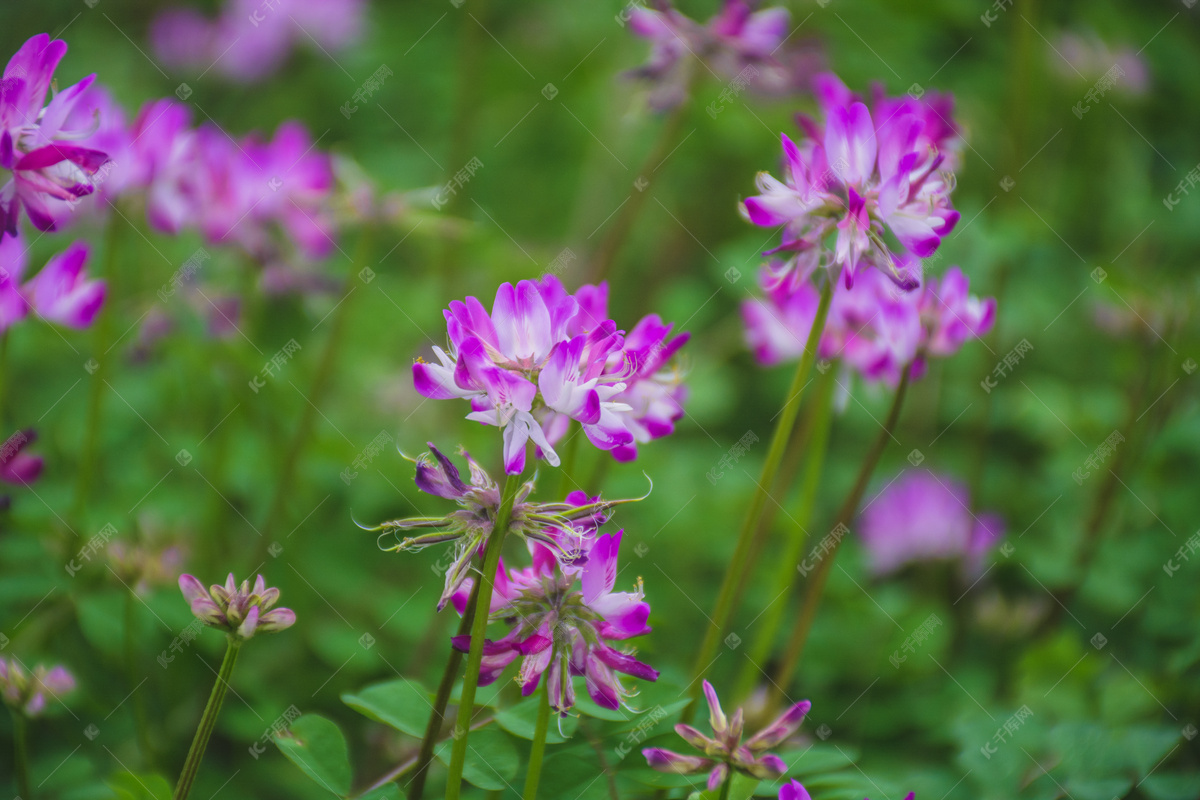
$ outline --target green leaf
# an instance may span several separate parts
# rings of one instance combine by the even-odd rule
[[[275,742],[284,755],[312,779],[330,791],[340,796],[345,796],[351,788],[352,775],[345,738],[336,724],[326,718],[313,714],[305,714],[296,719],[287,732],[274,737]]]
[[[532,741],[536,727],[536,719],[540,704],[546,702],[539,694],[496,713],[495,718],[500,727],[517,737]],[[562,735],[558,721],[552,711],[547,730],[546,742],[552,744],[561,744],[573,736],[579,724],[578,716],[569,716],[561,721]]]
[[[495,727],[485,727],[470,733],[467,744],[467,750],[463,770],[463,779],[479,788],[490,791],[499,791],[509,787],[517,774],[520,761],[516,745],[507,734]],[[443,764],[449,765],[453,741],[447,740],[437,747],[436,756]]]
[[[432,705],[428,695],[418,683],[401,678],[396,680],[371,685],[356,693],[348,692],[341,695],[342,702],[368,717],[415,737],[423,737],[432,712]]]
[[[107,784],[113,791],[117,800],[166,800],[172,796],[172,786],[165,777],[157,774],[139,774],[123,771],[113,775],[108,779]]]
[[[401,800],[401,796],[400,789],[397,783],[391,782],[370,792],[358,796],[355,800]]]
[[[1133,780],[1118,778],[1089,780],[1085,779],[1068,779],[1063,786],[1069,797],[1079,800],[1108,800],[1124,797],[1132,786]]]
[[[1138,788],[1153,800],[1192,800],[1200,795],[1200,774],[1194,773],[1187,774],[1179,773],[1165,773],[1152,775],[1144,779]]]

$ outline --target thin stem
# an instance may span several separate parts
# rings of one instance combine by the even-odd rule
[[[845,532],[834,540],[831,550],[821,559],[809,580],[800,614],[787,646],[783,660],[773,680],[771,705],[775,705],[788,684],[800,660],[819,605],[825,585]],[[897,423],[910,380],[912,365],[911,361],[905,368],[883,427],[865,456],[854,484],[836,515],[834,531],[848,527],[854,517],[866,488]]]
[[[28,722],[25,716],[15,708],[9,708],[12,714],[14,729],[14,756],[18,793],[20,797],[29,800],[32,795],[30,787],[28,745]]]
[[[537,792],[543,761],[550,710],[550,703],[548,691],[548,681],[540,693],[541,698],[530,755],[523,795],[523,800],[536,800]]]
[[[343,284],[342,299],[334,311],[330,324],[332,328],[321,356],[297,427],[282,463],[282,468],[265,521],[262,526],[255,561],[265,561],[275,531],[285,516],[287,503],[292,497],[292,486],[303,451],[312,435],[319,405],[332,376],[345,335],[353,295],[357,290],[356,281],[361,268],[365,266],[373,245],[374,229],[369,226],[362,230],[355,259],[349,268]]]
[[[707,669],[714,656],[726,624],[733,610],[733,598],[734,590],[745,568],[752,537],[788,442],[800,407],[800,398],[807,384],[814,363],[821,334],[824,328],[835,284],[840,276],[830,275],[822,289],[819,305],[802,355],[774,430],[759,480],[739,533],[734,553],[725,572],[712,617],[694,666],[690,702],[682,714],[682,721],[687,724],[694,716],[701,684],[698,679]]]
[[[215,683],[205,708],[173,795],[173,800],[186,800],[189,794],[213,731],[224,699],[229,687],[229,682],[243,641],[234,635],[227,637],[227,649]]]
[[[447,663],[437,690],[433,708],[415,765],[415,771],[409,785],[408,796],[409,800],[421,800],[424,791],[429,766],[432,761],[437,741],[445,720],[445,712],[453,686],[462,664],[463,652],[451,647]],[[460,621],[457,636],[465,635],[471,630],[475,607],[481,582],[475,581],[463,616]]]
[[[831,425],[834,374],[831,368],[820,380],[811,412],[812,430],[810,445],[807,450],[799,498],[795,514],[790,518],[795,527],[777,556],[777,571],[769,594],[770,602],[757,624],[756,634],[737,684],[737,696],[745,697],[752,689],[762,665],[769,656],[787,603],[786,598],[791,596],[799,572],[795,566],[799,562],[807,536],[807,528],[813,515],[817,491],[823,471]]]
[[[481,665],[483,648],[495,578],[503,542],[508,530],[516,494],[521,484],[519,475],[508,475],[501,502],[491,534],[488,538],[480,579],[481,588],[474,604],[474,616],[471,627],[471,638],[454,736],[445,800],[458,800],[461,789],[462,774],[471,722],[474,712],[474,703]]]

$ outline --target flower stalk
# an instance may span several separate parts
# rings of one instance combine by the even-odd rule
[[[806,342],[804,353],[799,362],[788,392],[786,401],[775,426],[759,480],[739,533],[735,550],[725,574],[711,619],[693,668],[693,676],[697,678],[706,671],[715,654],[721,635],[733,610],[735,589],[746,567],[752,539],[769,493],[773,485],[800,408],[800,398],[809,381],[809,376],[815,363],[818,347],[828,314],[834,288],[839,276],[833,272],[823,285],[817,311]],[[700,689],[698,682],[693,681],[690,701],[681,718],[685,722],[690,722],[694,715]]]
[[[548,682],[539,694],[540,699],[534,734],[523,794],[523,800],[536,800],[545,748],[550,710],[549,687]]]
[[[227,648],[216,680],[190,748],[173,795],[173,800],[186,800],[189,794],[213,731],[224,699],[229,687],[229,682],[243,641],[238,635],[230,633],[227,637]]]
[[[501,502],[492,532],[488,539],[482,570],[479,580],[480,588],[473,605],[470,646],[467,659],[451,757],[445,800],[458,800],[461,790],[462,772],[465,761],[469,731],[474,711],[474,703],[483,654],[483,648],[497,568],[504,538],[508,530],[515,498],[521,483],[519,475],[509,475],[506,480]]]

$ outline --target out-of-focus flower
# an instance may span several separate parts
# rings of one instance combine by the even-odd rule
[[[10,484],[25,485],[35,482],[41,474],[44,463],[42,457],[23,452],[25,448],[36,440],[37,434],[32,428],[12,434],[0,447],[0,480]]]
[[[737,92],[747,87],[763,91],[778,91],[798,88],[809,75],[806,71],[789,70],[775,56],[789,34],[789,12],[781,6],[755,11],[755,5],[745,0],[726,0],[720,12],[703,25],[693,21],[665,2],[656,10],[633,4],[627,13],[631,32],[651,43],[650,60],[631,74],[654,84],[650,99],[651,106],[659,110],[676,106],[686,98],[689,66],[685,59],[693,56],[702,60],[708,68],[725,79],[738,81]],[[792,64],[811,68],[814,62],[810,58]]]
[[[106,555],[114,571],[126,585],[130,585],[137,594],[144,595],[153,587],[167,585],[177,580],[183,563],[183,547],[171,542],[128,543],[123,541],[114,541],[107,548]]]
[[[449,351],[435,346],[436,365],[420,359],[412,366],[416,391],[431,399],[468,398],[473,410],[466,418],[503,429],[505,471],[517,475],[524,469],[527,443],[531,440],[552,467],[560,463],[552,444],[565,433],[572,419],[578,422],[591,444],[624,460],[636,456],[635,442],[666,434],[682,410],[663,406],[682,399],[682,391],[664,378],[664,392],[646,385],[640,394],[624,395],[643,383],[664,376],[663,362],[687,340],[681,336],[666,342],[670,327],[651,317],[628,340],[612,320],[605,319],[606,287],[583,287],[577,295],[568,294],[557,279],[548,275],[539,280],[500,285],[490,315],[475,297],[453,302],[444,314],[448,328]]]
[[[468,579],[476,557],[482,553],[492,532],[502,500],[501,488],[476,461],[463,451],[470,473],[470,483],[464,482],[457,467],[430,442],[430,452],[416,459],[415,483],[424,493],[455,501],[461,508],[443,516],[428,516],[391,520],[369,529],[392,534],[406,530],[432,529],[432,532],[405,539],[386,549],[397,552],[414,552],[436,544],[453,543],[454,559],[445,574],[445,586],[438,604],[439,612]],[[573,492],[565,502],[538,503],[528,500],[536,485],[531,479],[518,488],[510,518],[508,533],[523,538],[531,545],[539,543],[568,565],[585,557],[598,528],[606,521],[610,509],[630,500],[604,501]]]
[[[1104,78],[1118,91],[1137,96],[1144,94],[1149,87],[1150,79],[1149,68],[1140,55],[1129,47],[1112,47],[1094,34],[1082,34],[1069,32],[1061,35],[1047,55],[1053,69],[1064,79],[1092,83]]]
[[[209,626],[222,629],[242,639],[249,639],[256,633],[278,632],[293,625],[297,617],[289,608],[274,608],[280,594],[280,589],[267,587],[262,576],[257,576],[252,589],[248,580],[238,585],[231,572],[224,585],[213,585],[206,590],[197,578],[189,574],[181,575],[178,582],[182,593],[196,617]]]
[[[64,666],[47,667],[38,664],[30,674],[15,657],[10,659],[0,658],[0,700],[28,718],[38,717],[46,709],[48,697],[60,698],[74,690],[76,683],[74,678]]]
[[[910,470],[892,482],[861,514],[861,536],[871,571],[877,574],[892,573],[908,563],[934,560],[959,559],[969,572],[977,571],[987,553],[1004,532],[1003,520],[997,515],[988,513],[976,515],[971,512],[967,488],[953,479],[924,470]]]
[[[953,355],[969,340],[986,336],[994,326],[996,303],[993,297],[981,299],[969,294],[969,280],[959,267],[951,266],[940,279],[928,277],[919,295],[918,308],[923,330],[922,351],[932,356],[945,357]]]
[[[575,704],[571,675],[585,676],[588,695],[600,706],[616,710],[630,693],[615,675],[619,672],[655,682],[659,672],[609,644],[648,633],[649,604],[644,601],[640,578],[635,592],[614,592],[621,532],[596,537],[578,577],[562,572],[553,552],[540,545],[532,545],[533,566],[506,572],[503,562],[498,567],[491,609],[492,620],[509,622],[515,626],[501,639],[484,643],[479,684],[491,684],[518,656],[523,658],[517,679],[525,696],[534,692],[545,672],[550,706],[564,717]],[[455,606],[462,614],[467,604],[473,577],[455,593]],[[470,648],[470,635],[453,639],[454,646],[465,652]]]
[[[29,303],[37,314],[44,319],[74,328],[85,328],[91,325],[102,307],[106,293],[106,286],[103,280],[87,280],[84,271],[88,255],[88,245],[83,242],[75,242],[65,251],[51,258],[46,265],[23,289]]]
[[[798,144],[785,134],[781,137],[785,159],[782,182],[763,171],[757,176],[758,195],[745,199],[741,210],[754,225],[783,228],[783,241],[776,250],[795,253],[788,264],[803,277],[820,267],[840,268],[848,287],[852,285],[861,261],[878,267],[907,289],[917,284],[913,260],[931,256],[960,218],[949,202],[955,178],[948,170],[947,154],[958,137],[952,119],[933,125],[948,108],[948,96],[938,96],[937,107],[911,97],[899,100],[877,97],[875,112],[856,99],[834,75],[824,75],[817,82],[817,95],[824,117],[824,125],[806,117],[800,119],[806,137]],[[888,231],[898,240],[902,250],[894,255],[883,236]],[[824,246],[832,238],[832,249]]]
[[[75,105],[95,79],[94,74],[68,88],[56,92],[48,105],[45,99],[53,81],[53,73],[67,50],[67,44],[61,40],[51,40],[46,33],[29,38],[10,60],[4,70],[0,95],[0,166],[10,172],[9,180],[0,189],[0,211],[3,215],[3,229],[0,236],[17,234],[20,210],[23,206],[33,225],[43,231],[57,229],[55,209],[61,202],[72,202],[94,191],[93,177],[109,158],[104,152],[79,145],[76,141],[92,134],[100,121],[93,121],[91,129],[73,129],[64,127]]]
[[[361,31],[365,6],[364,0],[275,0],[269,4],[256,0],[228,0],[219,16],[212,21],[192,9],[173,9],[163,12],[152,23],[150,35],[156,55],[168,66],[216,72],[237,81],[256,82],[276,71],[297,43],[313,43],[325,52],[342,50],[357,39]]]
[[[796,703],[755,735],[743,741],[744,716],[741,707],[727,718],[711,684],[706,679],[702,684],[710,712],[711,737],[686,724],[676,724],[675,730],[684,740],[702,752],[703,756],[684,755],[660,748],[647,748],[642,751],[650,766],[659,771],[683,774],[708,773],[707,789],[714,791],[725,782],[732,770],[761,779],[777,779],[786,773],[787,765],[779,756],[765,751],[780,745],[799,728],[812,703],[806,700]]]

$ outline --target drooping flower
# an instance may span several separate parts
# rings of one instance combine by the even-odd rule
[[[705,755],[686,755],[660,748],[647,748],[642,751],[651,767],[659,771],[681,774],[708,773],[707,788],[713,792],[723,784],[732,770],[761,779],[777,779],[786,773],[788,766],[780,757],[767,751],[781,744],[799,728],[812,703],[806,700],[797,702],[761,731],[743,741],[743,711],[741,707],[727,717],[711,684],[706,679],[702,684],[710,712],[711,736],[707,736],[692,726],[681,723],[675,726],[675,732]]]
[[[445,587],[437,605],[440,612],[467,580],[472,570],[478,571],[477,556],[481,556],[493,529],[502,501],[501,488],[469,454],[462,452],[469,468],[469,483],[463,481],[459,470],[449,458],[429,442],[430,452],[416,459],[415,483],[423,493],[455,501],[460,508],[443,516],[427,516],[390,520],[368,529],[395,536],[401,531],[428,529],[432,531],[404,539],[385,549],[395,552],[415,552],[430,546],[446,543],[453,545],[453,559],[445,574]],[[585,557],[599,526],[606,521],[611,508],[629,500],[602,501],[599,497],[589,498],[581,492],[570,494],[565,502],[541,503],[529,501],[536,484],[531,478],[517,490],[507,533],[544,546],[567,566]]]
[[[36,440],[37,435],[34,430],[29,429],[13,433],[0,447],[0,481],[18,485],[27,485],[36,481],[42,472],[44,462],[42,457],[23,452],[25,448]]]
[[[47,105],[46,96],[52,85],[54,71],[68,49],[62,40],[51,40],[47,34],[39,34],[29,39],[7,63],[0,86],[0,166],[10,172],[9,180],[0,189],[0,212],[3,216],[1,236],[17,234],[20,211],[23,206],[33,225],[43,232],[57,228],[55,211],[58,203],[74,201],[94,191],[93,176],[109,158],[104,152],[78,145],[76,141],[92,134],[92,129],[71,129],[63,127],[75,105],[95,79],[94,74],[68,88],[56,92]]]
[[[49,668],[39,664],[30,672],[23,667],[16,657],[8,659],[0,658],[0,700],[28,718],[38,717],[46,709],[48,697],[59,699],[75,689],[76,683],[74,678],[66,668],[60,665]]]
[[[544,546],[532,544],[533,566],[506,571],[502,561],[498,567],[491,609],[492,621],[506,621],[514,627],[502,638],[484,643],[479,685],[491,684],[516,658],[523,658],[517,678],[526,697],[536,690],[544,673],[551,707],[564,717],[576,703],[571,676],[585,676],[588,695],[600,706],[616,710],[631,693],[622,684],[616,672],[655,682],[659,672],[610,644],[648,633],[649,605],[644,599],[640,578],[635,592],[616,592],[617,560],[622,532],[597,536],[587,553],[582,569],[576,575],[564,572],[554,554]],[[464,613],[474,578],[468,580],[454,596],[456,609]],[[465,652],[470,648],[470,635],[453,638],[454,647]]]
[[[435,346],[436,365],[420,359],[412,366],[416,391],[431,399],[468,398],[473,408],[467,419],[502,428],[504,440],[504,463],[507,474],[518,474],[524,469],[527,443],[531,440],[552,467],[560,464],[554,446],[574,419],[592,444],[621,458],[635,456],[634,443],[665,434],[681,410],[668,410],[666,424],[653,425],[663,415],[662,404],[623,394],[643,382],[663,375],[664,348],[672,355],[686,339],[678,337],[665,344],[667,330],[656,317],[629,339],[605,316],[606,288],[585,286],[576,296],[568,294],[556,278],[547,275],[540,280],[500,285],[490,315],[475,297],[453,302],[444,313],[448,329],[448,351]],[[665,395],[682,399],[679,389],[668,387]],[[637,410],[626,399],[638,401]]]
[[[745,199],[741,210],[754,225],[783,228],[783,241],[777,249],[797,254],[789,263],[803,274],[821,266],[840,269],[848,286],[852,285],[860,263],[872,264],[890,274],[895,281],[911,289],[910,260],[930,257],[960,218],[949,202],[955,178],[948,171],[949,144],[957,139],[957,129],[950,119],[935,129],[932,121],[939,118],[948,101],[936,96],[937,106],[912,97],[902,100],[877,99],[874,112],[857,99],[832,75],[817,80],[817,95],[825,118],[824,125],[805,117],[800,119],[806,136],[799,144],[783,134],[784,168],[782,182],[763,171],[757,177],[758,195]],[[889,232],[899,243],[897,254],[883,236]],[[825,242],[832,238],[832,258],[827,258]]]
[[[891,483],[864,510],[861,517],[861,538],[866,551],[870,570],[876,574],[892,573],[909,563],[936,560],[959,560],[968,572],[977,572],[987,552],[1005,532],[1003,522],[998,515],[988,513],[972,514],[967,488],[953,479],[924,470],[909,470]]]
[[[279,632],[293,625],[296,619],[295,613],[287,608],[274,608],[280,596],[280,589],[267,587],[262,576],[257,576],[252,589],[248,580],[238,585],[230,572],[224,585],[213,585],[206,590],[197,578],[189,574],[181,575],[178,582],[184,597],[189,603],[193,614],[208,626],[221,629],[241,639],[248,639],[257,633]]]

